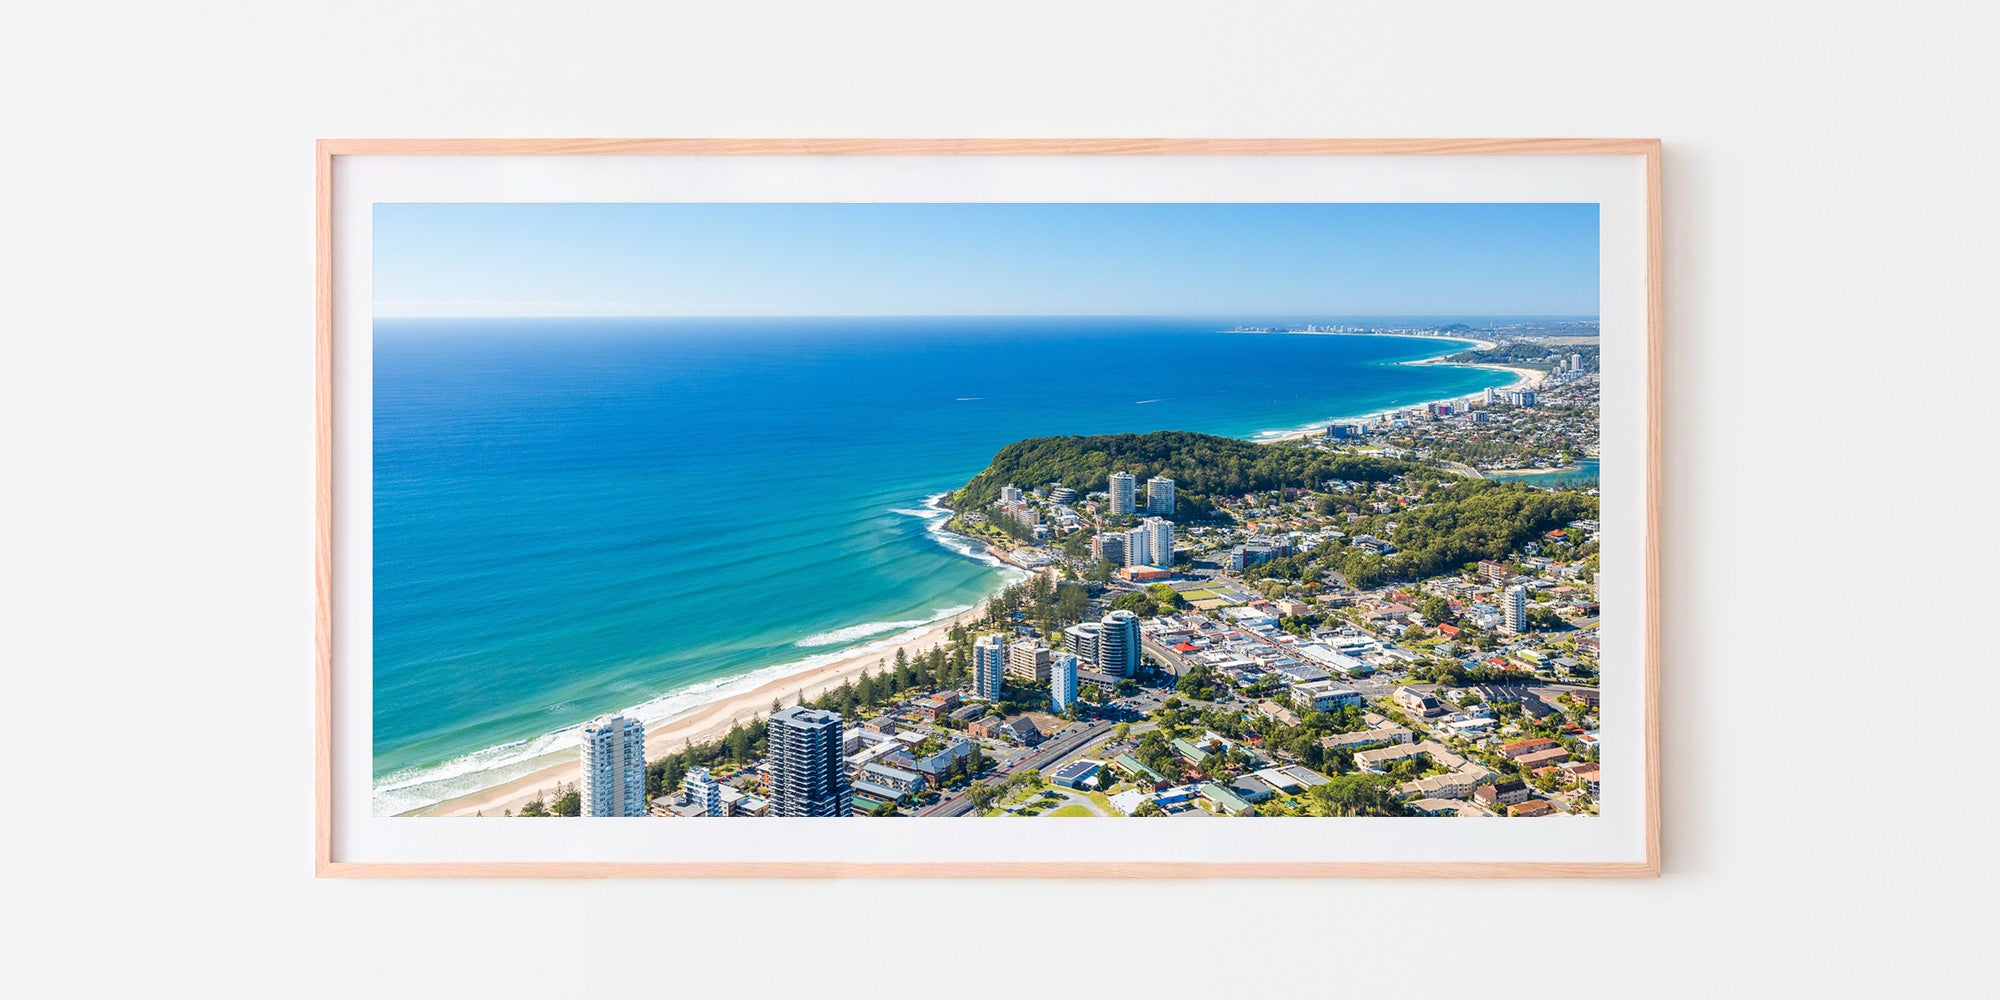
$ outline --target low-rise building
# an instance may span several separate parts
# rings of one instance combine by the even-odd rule
[[[1275,795],[1276,791],[1266,783],[1256,779],[1251,775],[1243,775],[1223,783],[1224,787],[1252,805],[1266,801]]]
[[[1539,737],[1514,741],[1500,746],[1500,753],[1512,759],[1518,759],[1528,754],[1559,746],[1558,741],[1548,738]]]
[[[1006,720],[1000,716],[984,716],[971,722],[967,728],[967,732],[975,738],[986,739],[1002,738],[1003,730]]]
[[[1213,782],[1201,784],[1198,794],[1213,805],[1216,811],[1232,816],[1240,816],[1247,815],[1255,809],[1253,805],[1228,788]]]
[[[1299,725],[1304,721],[1295,711],[1269,700],[1258,703],[1257,707],[1259,712],[1286,725],[1293,726]]]
[[[872,763],[862,767],[860,780],[869,782],[895,789],[904,794],[916,793],[922,791],[926,785],[926,779],[919,773],[879,763]]]
[[[1289,794],[1301,792],[1307,786],[1295,776],[1280,768],[1266,768],[1255,772],[1248,776],[1268,785],[1275,792]]]
[[[1371,747],[1410,743],[1412,739],[1411,731],[1404,727],[1389,725],[1352,733],[1336,734],[1322,738],[1321,745],[1329,750],[1360,750]]]
[[[1422,744],[1399,744],[1356,752],[1352,755],[1355,765],[1364,772],[1379,773],[1399,761],[1429,755],[1432,744],[1427,742]]]
[[[1294,685],[1292,689],[1295,698],[1301,698],[1317,711],[1325,712],[1347,707],[1361,707],[1364,702],[1363,696],[1354,689],[1338,685],[1329,680]]]
[[[1490,777],[1490,772],[1476,766],[1462,770],[1420,778],[1407,782],[1399,788],[1399,794],[1421,798],[1462,799],[1470,797],[1483,781]]]
[[[1405,686],[1397,688],[1393,694],[1394,700],[1405,709],[1426,717],[1445,712],[1444,707],[1434,696]]]
[[[949,702],[943,697],[934,696],[915,699],[911,704],[911,710],[921,718],[934,723],[941,722],[956,705],[957,697],[955,693],[949,695]]]
[[[1473,792],[1473,799],[1488,807],[1517,805],[1528,800],[1531,794],[1526,784],[1518,780],[1511,780],[1480,786]]]
[[[1512,805],[1508,809],[1508,816],[1513,817],[1531,817],[1553,815],[1559,811],[1550,801],[1543,799],[1533,799]]]
[[[1033,721],[1024,714],[1007,720],[1002,727],[1003,735],[1025,746],[1036,746],[1042,741],[1043,735]]]
[[[1198,765],[1204,761],[1209,755],[1209,751],[1195,744],[1184,738],[1178,738],[1171,741],[1170,746],[1176,754],[1191,763]]]
[[[924,776],[930,785],[935,786],[943,783],[943,776],[961,761],[969,757],[973,748],[972,740],[954,736],[948,739],[941,748],[919,757],[914,750],[922,747],[900,750],[882,757],[878,763],[893,767],[914,771]]]
[[[1097,787],[1096,779],[1102,770],[1101,762],[1084,759],[1079,759],[1063,766],[1050,777],[1052,783],[1062,787],[1078,790]]]

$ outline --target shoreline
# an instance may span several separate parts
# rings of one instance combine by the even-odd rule
[[[655,760],[684,742],[706,742],[721,738],[735,723],[752,723],[768,715],[773,698],[787,705],[800,697],[814,698],[891,660],[899,648],[912,657],[945,643],[952,628],[982,620],[993,597],[1035,572],[994,551],[990,542],[945,529],[950,510],[939,504],[946,493],[928,495],[921,506],[935,513],[927,519],[926,531],[951,552],[1005,571],[995,589],[965,610],[896,635],[876,638],[844,651],[805,659],[799,666],[749,687],[694,704],[646,723],[647,760]],[[528,760],[532,770],[428,804],[379,815],[408,816],[470,816],[516,810],[541,794],[578,779],[580,766],[575,745],[562,745]],[[789,664],[776,664],[743,672],[737,679],[784,668]],[[643,703],[618,711],[628,716],[645,707]],[[522,742],[553,737],[565,730],[556,730]],[[491,767],[466,772],[472,774],[502,769]],[[674,692],[665,692],[653,700],[675,697]]]
[[[1324,425],[1330,423],[1368,421],[1385,414],[1423,407],[1442,402],[1483,401],[1485,389],[1477,392],[1426,400],[1420,402],[1400,405],[1360,415],[1329,417],[1308,428],[1280,433],[1276,436],[1250,438],[1255,443],[1275,443],[1314,438],[1324,432]],[[1494,363],[1444,361],[1454,351],[1428,358],[1397,362],[1401,365],[1478,368],[1509,373],[1515,376],[1515,382],[1503,387],[1495,387],[1498,392],[1522,388],[1538,388],[1548,377],[1548,373],[1540,370]],[[1416,334],[1384,334],[1331,331],[1286,331],[1281,335],[1320,336],[1390,337],[1421,340],[1428,339],[1448,340],[1473,344],[1478,351],[1493,350],[1499,346],[1497,342],[1466,336],[1445,336],[1429,337]]]
[[[788,705],[798,698],[812,698],[876,669],[881,661],[893,662],[897,649],[912,657],[945,643],[952,628],[983,619],[991,595],[967,611],[924,627],[886,647],[868,644],[834,661],[771,679],[754,687],[695,706],[646,726],[647,760],[657,760],[686,742],[709,742],[726,734],[733,724],[752,724],[768,715],[772,700]],[[579,780],[581,765],[574,747],[550,753],[564,758],[508,781],[399,814],[403,816],[472,816],[482,812],[498,816],[504,809],[515,812],[542,793],[553,793],[557,786]]]

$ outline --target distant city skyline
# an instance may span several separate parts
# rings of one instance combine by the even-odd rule
[[[379,204],[374,213],[374,310],[376,317],[573,316],[1175,316],[1266,318],[1406,317],[1596,317],[1598,312],[1598,205],[1589,204]]]

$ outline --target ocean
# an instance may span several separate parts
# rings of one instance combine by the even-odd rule
[[[941,533],[932,499],[978,473],[1000,447],[1026,436],[1180,430],[1253,438],[1510,383],[1507,373],[1477,368],[1397,365],[1462,348],[1440,339],[1226,333],[1239,319],[729,319],[378,319],[374,347],[374,623],[373,742],[376,814],[396,814],[507,780],[568,745],[574,726],[601,712],[634,709],[650,722],[810,659],[827,660],[959,612],[1021,575]]]

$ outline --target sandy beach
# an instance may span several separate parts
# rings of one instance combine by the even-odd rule
[[[887,647],[866,649],[796,674],[789,675],[697,707],[649,726],[646,735],[647,758],[657,759],[689,742],[717,740],[739,721],[747,726],[767,716],[774,699],[788,706],[800,697],[810,699],[868,671],[876,671],[884,660],[892,664],[899,649],[912,658],[946,642],[951,629],[960,624],[972,624],[984,619],[986,601],[955,617],[930,625],[911,637]],[[408,814],[419,816],[499,816],[516,811],[543,793],[552,799],[559,784],[578,781],[581,766],[573,749],[564,752],[565,759],[512,781],[444,801]]]
[[[1535,369],[1489,363],[1446,361],[1444,356],[1400,363],[1415,366],[1439,365],[1480,368],[1514,374],[1516,381],[1499,389],[1538,388],[1547,379],[1548,373]],[[1323,431],[1317,428],[1308,428],[1264,441],[1288,441],[1319,437]],[[1496,342],[1455,335],[1437,338],[1475,344],[1477,350],[1491,350],[1499,347]],[[1485,397],[1483,391],[1429,402],[1481,401]],[[1378,335],[1327,331],[1316,331],[1311,333],[1298,332],[1302,335],[1337,336],[1374,336]],[[1412,409],[1426,404],[1414,404],[1395,408],[1397,412]],[[1362,417],[1349,419],[1360,421],[1372,418],[1380,414],[1369,414]],[[1405,338],[1413,335],[1396,334]]]

